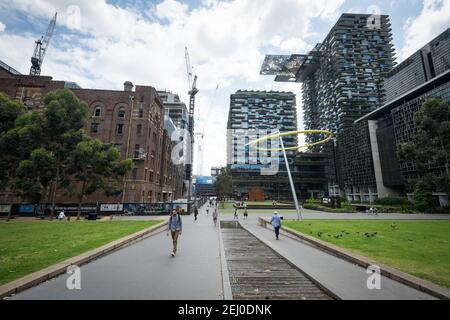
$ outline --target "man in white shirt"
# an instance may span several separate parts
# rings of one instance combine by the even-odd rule
[[[65,215],[64,211],[61,211],[58,216],[59,221],[63,221],[65,219]]]

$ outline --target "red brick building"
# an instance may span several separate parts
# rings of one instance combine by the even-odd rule
[[[71,88],[78,98],[88,104],[90,115],[85,127],[86,133],[104,142],[113,144],[120,152],[122,159],[131,158],[134,163],[134,167],[124,180],[124,191],[121,196],[113,198],[105,196],[101,191],[86,197],[85,203],[108,202],[133,202],[140,203],[169,202],[182,196],[183,176],[182,167],[174,165],[171,159],[171,152],[173,144],[164,128],[164,106],[155,88],[148,86],[136,86],[134,91],[132,82],[125,82],[123,91]],[[12,98],[22,101],[31,110],[38,110],[43,107],[42,103],[43,98],[48,92],[67,87],[67,83],[63,81],[53,81],[51,77],[20,75],[0,64],[0,90]],[[64,194],[61,190],[57,193],[56,201],[61,203],[76,202],[76,197]],[[0,197],[0,201],[12,201],[8,199]]]

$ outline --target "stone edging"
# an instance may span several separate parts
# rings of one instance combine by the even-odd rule
[[[381,273],[382,275],[418,290],[424,292],[440,299],[450,300],[450,290],[432,283],[426,280],[419,278],[396,269],[377,262],[368,258],[356,254],[347,250],[321,240],[312,237],[287,227],[282,226],[281,230],[298,239],[311,243],[320,249],[352,263],[354,263],[364,268],[367,268],[372,265],[376,265],[380,267]],[[270,221],[269,219],[260,217],[259,222],[261,226],[266,228]]]
[[[232,292],[231,287],[228,270],[225,253],[222,235],[221,226],[221,222],[219,219],[218,224],[219,230],[219,244],[220,250],[221,272],[222,277],[223,299],[225,300],[233,300]]]
[[[0,286],[0,300],[12,295],[17,294],[28,289],[58,276],[66,272],[68,267],[72,265],[80,266],[90,262],[114,251],[125,246],[149,236],[162,232],[168,224],[168,219],[159,224],[111,242],[107,244],[61,262],[13,281]]]

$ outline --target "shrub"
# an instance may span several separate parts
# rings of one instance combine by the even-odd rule
[[[436,205],[435,200],[433,196],[431,191],[424,188],[418,185],[414,191],[414,207],[418,210],[424,212],[428,212],[433,211]]]
[[[375,200],[375,204],[377,205],[396,206],[394,205],[402,206],[406,206],[410,205],[410,203],[407,198],[403,197],[399,197],[389,196],[391,197],[387,197],[378,199]]]

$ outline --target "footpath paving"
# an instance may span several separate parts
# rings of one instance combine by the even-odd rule
[[[241,225],[262,241],[267,245],[287,259],[342,299],[363,300],[434,300],[435,298],[427,294],[385,277],[381,277],[381,290],[369,290],[366,283],[369,276],[364,268],[358,266],[327,253],[307,243],[289,238],[285,236],[281,236],[279,241],[275,240],[273,231],[259,226],[254,219],[244,221],[241,219]]]
[[[214,228],[211,213],[207,216],[203,207],[196,223],[193,216],[183,216],[183,232],[179,239],[178,254],[176,258],[171,258],[171,238],[164,232],[117,251],[81,267],[81,290],[69,290],[66,286],[66,280],[70,276],[66,274],[16,295],[11,299],[54,300],[104,299],[113,300],[123,299],[180,300],[196,300],[205,299],[210,300],[223,299],[223,294],[219,245],[219,237],[218,228]]]

